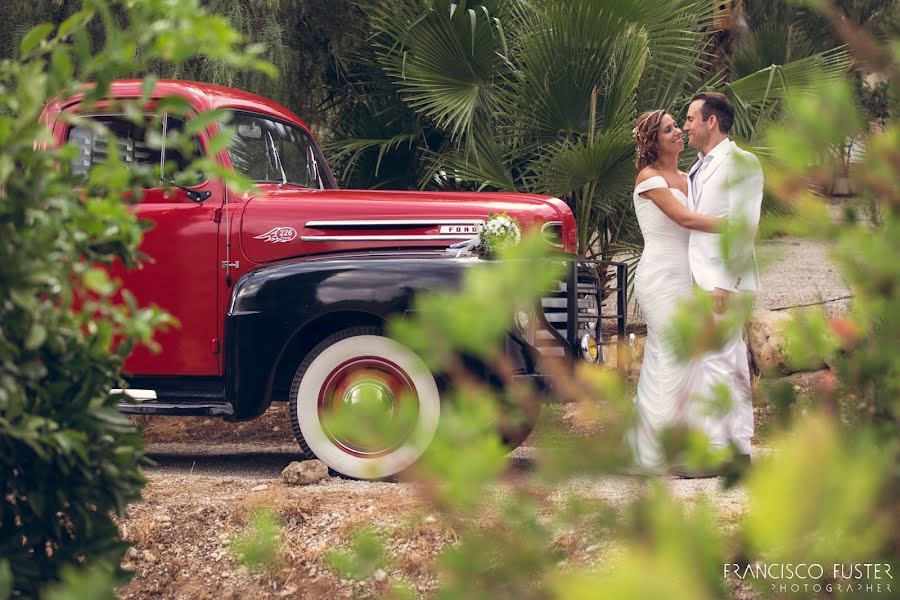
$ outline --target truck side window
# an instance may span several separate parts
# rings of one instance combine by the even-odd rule
[[[90,118],[95,122],[105,126],[114,137],[120,160],[126,164],[138,166],[157,167],[161,162],[161,149],[152,147],[147,143],[148,132],[144,124],[136,124],[122,116],[116,115],[98,115]],[[77,156],[72,162],[73,174],[85,175],[93,165],[102,164],[108,161],[110,150],[107,135],[85,125],[78,125],[71,128],[68,134],[68,141],[75,144],[79,151]],[[182,152],[175,148],[165,148],[165,163],[174,163],[174,172],[178,173],[184,170],[191,161],[191,157],[184,156]],[[166,128],[181,130],[185,122],[167,115]],[[194,152],[199,152],[199,145],[195,142]]]

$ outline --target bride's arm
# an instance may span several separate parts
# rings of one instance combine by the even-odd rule
[[[721,231],[727,223],[726,219],[701,214],[692,211],[677,200],[671,190],[667,188],[657,188],[641,192],[641,196],[650,199],[668,217],[677,224],[684,228],[714,233]]]

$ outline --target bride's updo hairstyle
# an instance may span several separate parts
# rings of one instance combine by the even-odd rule
[[[638,171],[642,170],[645,166],[651,165],[657,161],[659,155],[658,144],[658,136],[660,124],[663,117],[668,113],[664,110],[658,109],[656,110],[646,111],[638,116],[635,127],[632,131],[632,135],[637,147],[637,155],[636,166]]]

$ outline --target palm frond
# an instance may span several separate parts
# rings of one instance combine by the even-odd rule
[[[504,71],[503,51],[507,44],[500,20],[486,5],[462,0],[454,4],[446,0],[436,0],[432,3],[402,0],[390,3],[373,3],[370,8],[376,30],[386,34],[386,41],[378,43],[378,58],[385,71],[399,86],[402,98],[412,108],[425,114],[458,140],[464,137],[469,144],[477,120],[488,120],[494,111],[493,80]]]
[[[583,1],[570,3],[551,3],[539,10],[522,11],[514,55],[514,67],[508,83],[498,98],[502,111],[511,118],[503,124],[506,135],[518,137],[526,149],[555,141],[572,133],[583,134],[588,132],[592,93],[595,88],[602,88],[604,77],[618,37],[627,24],[607,7],[598,7],[592,2]]]
[[[593,186],[596,196],[602,197],[631,186],[633,176],[634,145],[627,131],[621,129],[603,135],[592,144],[585,138],[577,140],[560,140],[546,147],[530,166],[530,174],[524,178],[525,187],[530,191],[560,197],[568,196],[587,185]]]
[[[752,138],[759,121],[771,115],[778,102],[786,97],[788,93],[813,93],[819,83],[843,80],[852,65],[852,57],[845,48],[836,48],[782,65],[773,65],[725,85],[723,91],[730,97],[735,109],[735,135],[747,139]]]
[[[336,164],[342,164],[342,172],[338,177],[342,180],[346,179],[348,173],[354,169],[362,156],[370,151],[377,150],[376,162],[373,175],[377,176],[383,160],[386,154],[404,145],[411,148],[418,139],[418,133],[400,133],[389,138],[383,139],[363,139],[357,138],[334,141],[323,145],[324,150]]]
[[[635,112],[636,91],[648,59],[649,51],[647,31],[632,24],[625,29],[615,41],[609,67],[602,92],[603,99],[600,126],[601,130],[614,129],[624,123],[628,123]]]
[[[428,168],[420,182],[420,187],[425,188],[437,182],[442,187],[451,187],[455,189],[467,183],[479,191],[489,188],[504,191],[516,191],[516,185],[501,146],[497,142],[488,132],[483,131],[476,134],[476,144],[479,152],[467,152],[457,147],[437,152],[427,152],[425,157]]]

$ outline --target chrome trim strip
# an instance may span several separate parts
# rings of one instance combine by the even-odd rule
[[[431,219],[427,220],[415,219],[397,219],[389,220],[379,219],[377,220],[325,220],[309,221],[305,223],[305,227],[343,227],[354,226],[358,227],[363,226],[406,226],[429,225],[439,226],[442,225],[484,225],[484,220],[478,219]]]
[[[114,388],[110,390],[110,394],[114,394],[123,393],[136,401],[140,402],[150,400],[157,400],[157,392],[154,390],[129,388],[129,389]]]
[[[442,235],[347,235],[332,236],[328,235],[312,236],[301,236],[301,240],[305,242],[316,242],[314,241],[329,242],[372,241],[423,241],[446,240],[468,240],[474,237],[472,234],[462,235],[454,235],[444,234]]]

